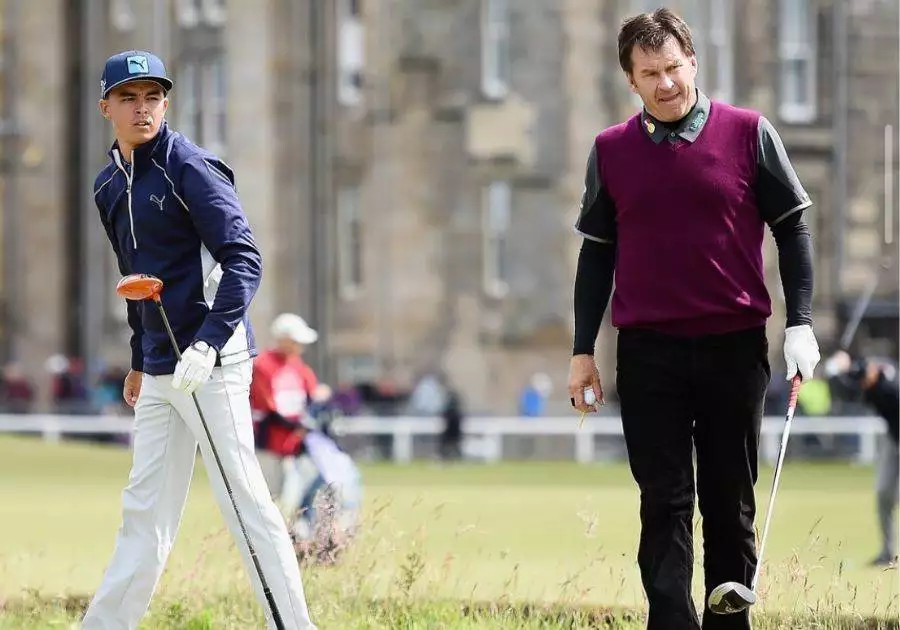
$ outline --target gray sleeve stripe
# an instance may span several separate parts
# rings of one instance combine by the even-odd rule
[[[102,183],[96,191],[94,191],[94,196],[96,199],[96,197],[103,189],[114,177],[118,171],[119,170],[115,170],[112,174],[106,181]]]
[[[607,244],[613,244],[613,241],[608,239],[604,239],[587,234],[581,231],[576,227],[572,228],[574,233],[588,240],[600,243]]]
[[[775,226],[790,216],[795,213],[803,210],[812,206],[813,205],[811,200],[807,200],[784,213],[771,223],[771,227]]]

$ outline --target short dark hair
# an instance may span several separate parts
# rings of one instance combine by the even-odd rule
[[[695,52],[691,31],[685,21],[669,8],[663,7],[649,13],[644,13],[626,19],[621,25],[618,36],[618,52],[620,65],[625,72],[630,74],[633,68],[631,55],[635,45],[648,52],[658,52],[670,36],[675,38],[684,53],[689,56],[693,56]]]

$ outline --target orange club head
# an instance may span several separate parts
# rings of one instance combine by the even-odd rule
[[[137,300],[135,301],[150,299],[155,301],[159,301],[161,292],[163,287],[163,283],[160,279],[150,275],[144,274],[132,274],[122,278],[117,284],[116,291],[119,296],[129,300]]]

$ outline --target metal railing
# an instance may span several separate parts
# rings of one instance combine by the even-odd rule
[[[579,463],[590,463],[597,460],[597,437],[622,437],[622,428],[619,416],[586,418],[579,429],[577,417],[530,418],[510,417],[472,417],[464,422],[464,451],[476,458],[492,462],[504,460],[504,438],[511,436],[569,436],[573,439],[572,458]],[[333,423],[334,433],[343,436],[389,437],[391,441],[391,457],[395,463],[407,463],[413,460],[415,438],[437,436],[444,430],[441,418],[400,416],[394,417],[359,416],[340,418]],[[133,429],[132,416],[39,415],[0,415],[0,432],[28,433],[39,434],[47,441],[59,441],[65,435],[87,434],[130,435]],[[868,464],[875,460],[879,436],[885,433],[884,422],[876,416],[826,417],[798,417],[793,420],[791,436],[811,435],[826,436],[857,436],[859,445],[854,459],[859,463]],[[760,455],[764,461],[775,462],[785,419],[778,417],[767,417],[762,421]]]

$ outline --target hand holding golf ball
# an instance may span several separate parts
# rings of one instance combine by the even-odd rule
[[[594,411],[595,411],[606,403],[602,400],[598,402],[591,386],[584,389],[584,400],[585,404],[591,406]],[[586,412],[582,411],[579,420],[579,427],[580,429],[583,425]]]
[[[586,413],[597,410],[597,404],[603,405],[603,396],[599,373],[593,355],[580,354],[573,356],[571,360],[568,387],[571,405],[579,412]]]

